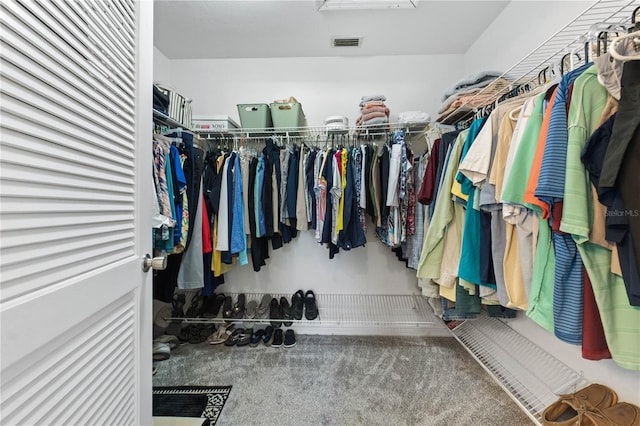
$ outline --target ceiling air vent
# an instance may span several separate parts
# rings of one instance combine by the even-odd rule
[[[332,46],[335,47],[360,47],[362,38],[360,37],[335,37],[333,38],[332,39]]]

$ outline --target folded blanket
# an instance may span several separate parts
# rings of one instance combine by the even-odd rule
[[[446,99],[437,111],[439,114],[445,111],[457,100],[464,95],[472,95],[478,93],[482,88],[473,88],[471,89],[461,89],[460,91],[453,94]]]
[[[389,120],[385,117],[376,117],[378,118],[373,118],[369,120],[361,122],[362,123],[356,123],[360,126],[366,127],[370,126],[374,126],[384,124],[388,124]]]
[[[469,76],[460,80],[448,89],[445,92],[442,99],[443,103],[448,97],[460,91],[461,89],[478,88],[487,86],[490,82],[502,75],[502,73],[494,71],[483,71]]]
[[[387,114],[388,116],[389,110],[390,109],[383,105],[381,106],[373,105],[369,105],[371,106],[361,107],[360,110],[362,114],[365,114],[371,112],[382,112]]]
[[[372,101],[387,101],[386,96],[382,95],[371,95],[367,96],[362,96],[361,101],[361,106],[364,102],[365,103]]]
[[[384,118],[388,120],[388,116],[386,113],[382,112],[370,112],[372,113],[367,113],[358,118],[356,122],[357,125],[361,123],[366,122],[372,119],[377,118]]]

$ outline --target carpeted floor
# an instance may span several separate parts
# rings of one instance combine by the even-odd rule
[[[233,389],[219,418],[218,425],[244,426],[261,425],[349,425],[446,425],[450,426],[475,425],[529,425],[534,424],[525,413],[452,337],[303,336],[294,348],[240,347],[210,346],[207,342],[197,345],[183,345],[172,352],[170,359],[157,364],[158,371],[154,378],[154,386],[191,385],[232,385]]]

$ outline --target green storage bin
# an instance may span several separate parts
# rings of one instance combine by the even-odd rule
[[[242,128],[255,129],[267,129],[273,127],[270,109],[268,104],[237,104],[238,111],[240,118]]]
[[[271,103],[270,106],[272,121],[275,129],[304,127],[305,125],[305,117],[300,103]]]

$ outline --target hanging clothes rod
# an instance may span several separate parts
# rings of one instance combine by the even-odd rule
[[[253,138],[279,137],[304,139],[316,137],[330,137],[344,135],[366,137],[387,136],[394,131],[404,130],[406,135],[423,133],[431,129],[438,129],[449,130],[453,127],[440,123],[430,122],[419,126],[409,125],[405,123],[394,122],[389,124],[370,126],[350,126],[338,129],[333,129],[322,126],[313,126],[282,128],[247,128],[229,129],[222,132],[214,132],[206,130],[196,130],[196,132],[206,139],[242,137],[246,139]]]
[[[443,122],[448,123],[464,121],[468,120],[479,108],[470,106],[477,100],[487,96],[486,104],[491,104],[513,90],[526,85],[535,86],[540,85],[537,81],[538,76],[543,69],[551,64],[559,64],[564,61],[566,55],[580,52],[584,46],[585,42],[597,42],[592,33],[594,23],[605,23],[616,26],[625,23],[631,24],[632,18],[638,3],[634,0],[601,0],[596,1],[568,24],[550,37],[491,83],[470,98],[445,118]],[[502,87],[496,87],[505,80],[511,83]]]

